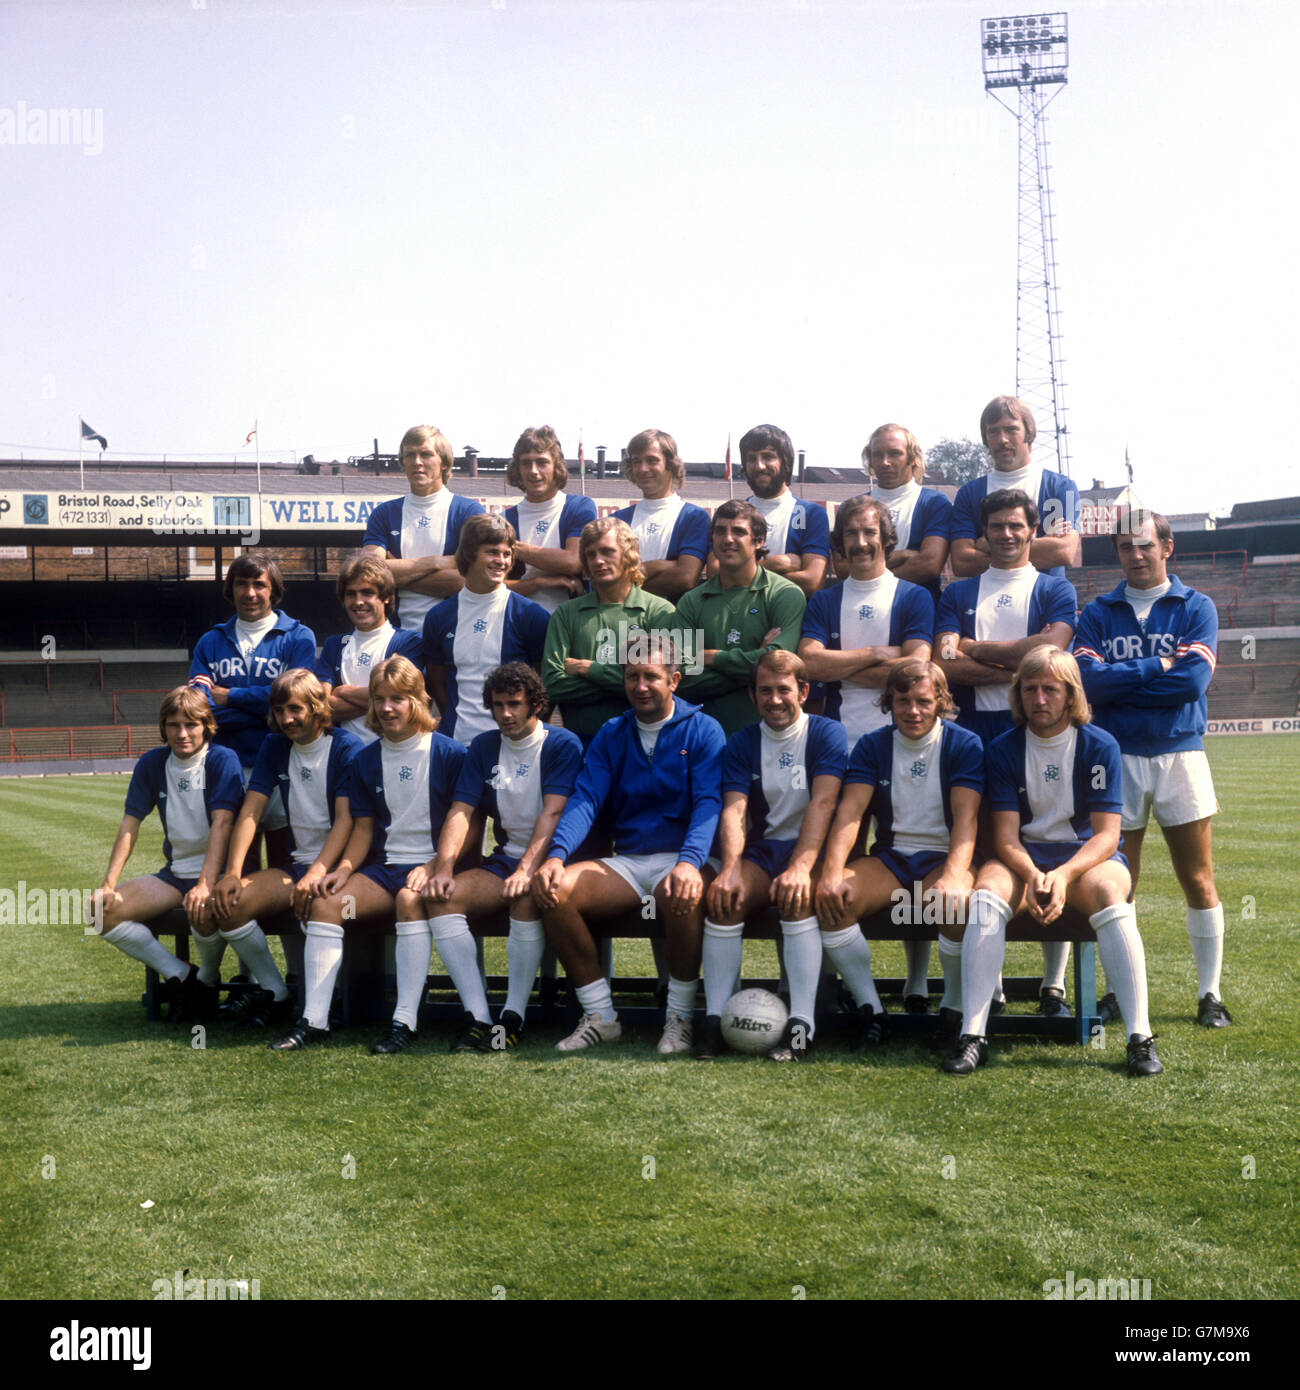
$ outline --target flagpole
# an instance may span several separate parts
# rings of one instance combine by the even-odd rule
[[[255,418],[255,427],[254,434],[256,441],[255,451],[257,475],[257,490],[260,498],[262,491],[262,483],[260,469],[260,433],[258,433],[259,423]]]
[[[580,486],[582,495],[586,497],[586,469],[582,427],[580,425],[579,444]]]
[[[81,426],[85,424],[79,417],[79,458],[80,490],[84,492],[85,488],[84,479],[84,436]]]
[[[725,460],[728,485],[729,500],[734,499],[733,472],[731,458],[731,437],[729,432]]]

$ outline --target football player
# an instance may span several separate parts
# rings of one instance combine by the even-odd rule
[[[552,835],[584,760],[580,741],[570,730],[540,722],[549,702],[537,672],[524,663],[509,663],[490,671],[483,684],[483,697],[497,728],[476,736],[469,747],[439,839],[436,857],[426,867],[425,881],[412,874],[410,886],[423,895],[434,941],[462,933],[474,918],[509,909],[507,997],[492,1041],[509,1050],[521,1041],[528,999],[545,949],[545,933],[531,891],[535,871],[548,854]],[[481,809],[496,823],[496,850],[480,867],[454,872]]]
[[[169,691],[160,705],[159,730],[164,746],[147,751],[135,765],[127,791],[125,810],[101,885],[92,893],[88,918],[98,924],[103,939],[156,972],[166,982],[171,1020],[188,1019],[206,1023],[217,1016],[221,943],[212,913],[212,894],[242,795],[242,778],[237,754],[213,742],[218,723],[203,692],[188,686]],[[164,828],[164,866],[154,873],[130,879],[119,887],[120,876],[134,848],[142,821],[156,808]],[[182,904],[201,956],[199,966],[182,961],[163,946],[146,924]]]
[[[778,907],[790,993],[790,1015],[783,1035],[769,1056],[779,1062],[807,1060],[815,1032],[815,1001],[823,954],[814,906],[820,853],[834,813],[848,756],[843,726],[831,719],[803,713],[810,688],[803,661],[792,652],[774,648],[760,654],[751,674],[751,693],[761,720],[731,735],[723,756],[723,806],[718,835],[720,866],[707,894],[708,915],[703,926],[702,966],[707,1014],[695,1046],[696,1058],[715,1058],[723,1048],[721,1013],[740,976],[745,918],[772,902]]]
[[[993,819],[995,857],[982,864],[969,904],[962,946],[963,1031],[943,1070],[965,1076],[987,1061],[986,1024],[995,983],[1002,969],[1007,924],[1023,900],[1034,919],[1049,926],[1068,904],[1086,915],[1096,935],[1098,953],[1117,998],[1127,1037],[1128,1074],[1145,1077],[1162,1071],[1150,1030],[1144,950],[1130,897],[1131,881],[1125,857],[1119,852],[1122,793],[1121,753],[1114,738],[1094,726],[1074,656],[1050,646],[1039,646],[1024,656],[1010,687],[1015,728],[992,742],[986,757],[987,795]]]
[[[290,993],[272,957],[259,921],[290,910],[304,922],[325,877],[338,863],[353,828],[345,784],[352,761],[363,745],[350,731],[332,728],[327,690],[313,673],[297,668],[279,676],[269,690],[271,728],[257,756],[228,847],[225,872],[214,888],[214,915],[222,938],[230,944],[256,987],[232,1004],[230,1013],[248,1026],[261,1026],[294,1019],[297,1000]],[[289,869],[273,867],[244,876],[246,858],[267,800],[278,790],[287,813],[291,855]]]
[[[702,508],[684,501],[679,493],[686,475],[671,434],[650,428],[635,435],[629,443],[622,467],[623,476],[642,492],[642,500],[613,514],[630,526],[638,542],[640,558],[645,574],[643,588],[674,603],[697,584],[709,547],[709,513]]]
[[[938,1046],[952,1046],[960,1032],[961,934],[952,925],[961,921],[973,882],[971,870],[984,777],[982,745],[977,737],[953,722],[954,705],[941,667],[926,660],[909,660],[891,667],[879,700],[893,723],[862,737],[851,751],[844,790],[828,841],[817,900],[823,946],[857,1003],[860,1019],[855,1051],[879,1046],[887,1037],[887,1018],[871,974],[869,948],[858,921],[892,904],[910,903],[909,921],[920,903],[922,919],[939,917],[939,948],[945,988],[939,1011]],[[869,856],[853,858],[868,814],[876,818],[876,835]]]

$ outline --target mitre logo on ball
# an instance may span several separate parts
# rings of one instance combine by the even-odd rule
[[[736,993],[727,1002],[721,1015],[721,1028],[728,1046],[737,1051],[756,1055],[768,1052],[779,1042],[788,1017],[788,1009],[775,994],[763,989],[751,988]]]

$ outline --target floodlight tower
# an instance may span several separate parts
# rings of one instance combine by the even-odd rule
[[[1070,473],[1065,407],[1045,110],[1066,83],[1068,62],[1068,16],[1062,12],[981,20],[981,43],[986,91],[1018,119],[1017,291],[1016,392],[1036,414],[1040,442],[1054,441],[1058,471]],[[1001,93],[1015,88],[1019,105],[1013,108]]]

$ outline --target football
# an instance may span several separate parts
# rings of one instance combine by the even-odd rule
[[[729,1047],[738,1052],[757,1055],[770,1051],[779,1041],[788,1016],[788,1009],[775,994],[763,989],[752,988],[737,992],[726,1002],[721,1019],[722,1033]]]

